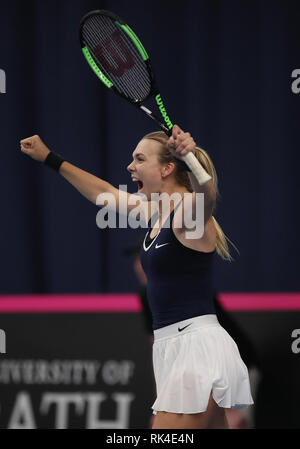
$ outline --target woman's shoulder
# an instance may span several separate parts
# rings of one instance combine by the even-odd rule
[[[211,216],[200,233],[198,239],[196,233],[191,230],[190,232],[185,228],[180,227],[176,227],[176,220],[174,220],[172,228],[175,236],[180,243],[189,248],[197,251],[206,252],[213,252],[216,248],[216,236],[217,238],[215,223],[213,216]]]

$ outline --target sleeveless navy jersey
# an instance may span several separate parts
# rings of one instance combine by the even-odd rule
[[[150,237],[151,229],[149,229],[145,237],[141,251],[141,260],[142,266],[147,276],[147,295],[153,319],[153,330],[197,316],[208,314],[215,314],[212,274],[213,257],[216,252],[205,253],[190,249],[181,244],[174,234],[172,227],[173,218],[175,211],[173,211],[166,223],[157,236],[152,239]]]

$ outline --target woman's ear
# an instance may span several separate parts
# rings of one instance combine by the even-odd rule
[[[170,162],[164,166],[162,170],[162,177],[165,178],[167,177],[173,172],[175,168],[175,164],[172,162]]]

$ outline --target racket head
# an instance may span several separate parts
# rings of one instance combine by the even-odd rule
[[[102,10],[95,10],[85,15],[81,20],[79,34],[80,42],[83,53],[87,61],[94,72],[103,83],[117,94],[134,104],[139,105],[154,95],[158,93],[154,76],[149,57],[145,49],[136,35],[123,19],[110,11]]]

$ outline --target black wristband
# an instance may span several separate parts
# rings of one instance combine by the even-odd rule
[[[64,160],[61,156],[52,152],[50,152],[44,162],[44,164],[50,167],[56,171],[58,172]]]

